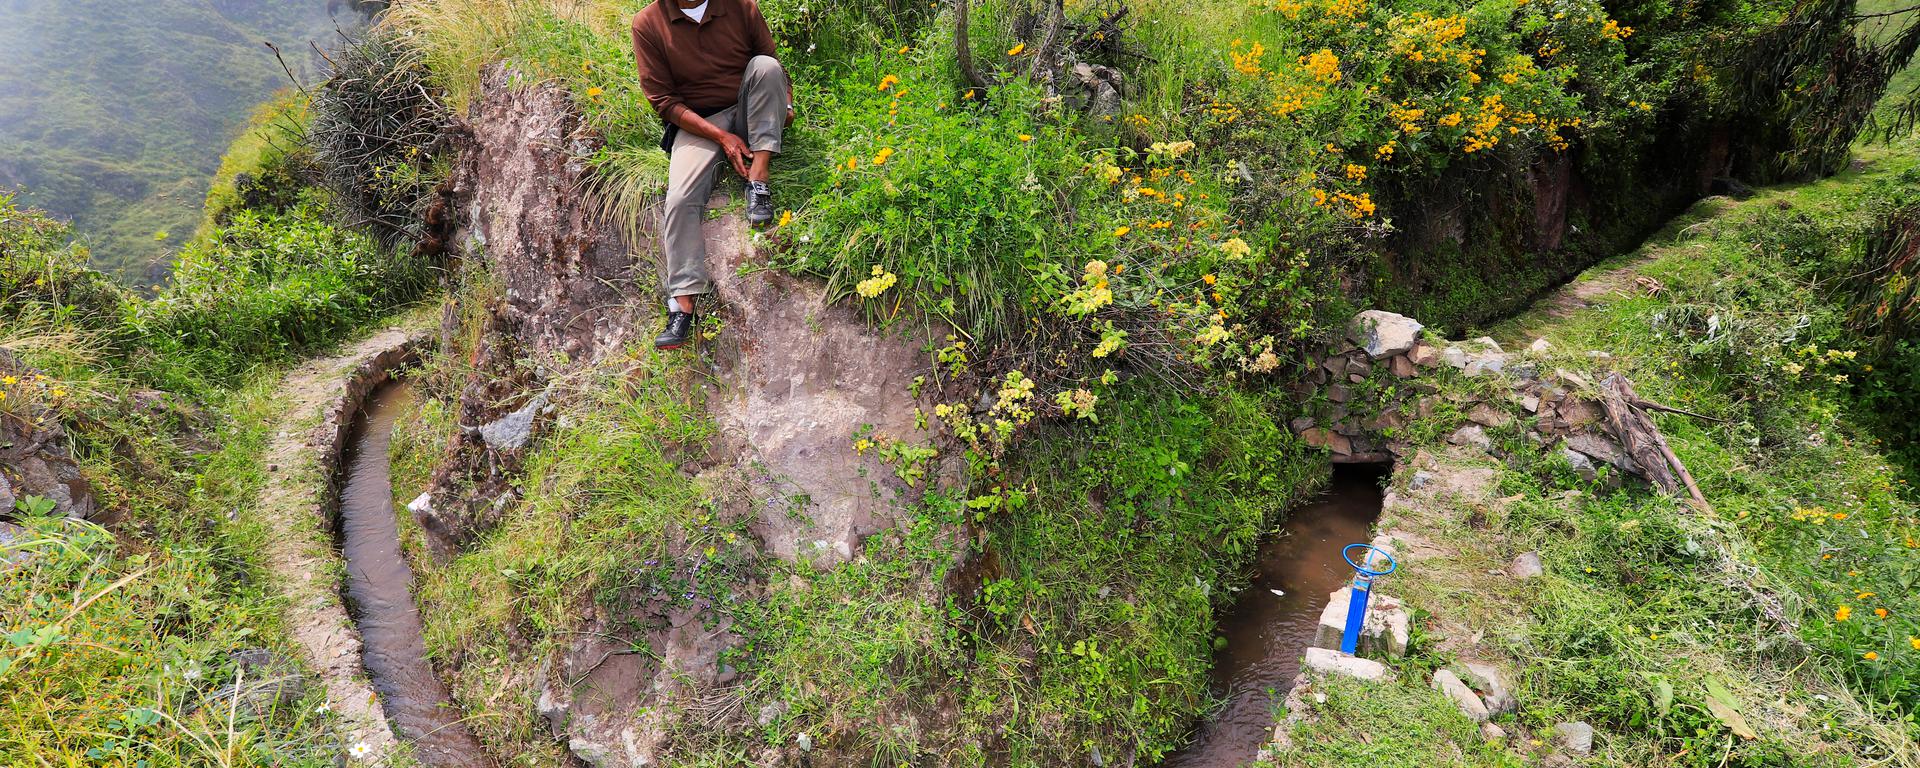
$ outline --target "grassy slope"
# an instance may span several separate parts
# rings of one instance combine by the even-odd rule
[[[311,72],[317,59],[305,48],[308,40],[327,43],[334,31],[326,0],[213,2],[206,0],[159,0],[134,4],[97,0],[17,0],[8,4],[0,39],[0,186],[24,186],[29,203],[75,221],[81,233],[91,237],[99,268],[127,280],[146,280],[150,263],[191,234],[218,157],[257,103],[288,83],[279,65],[260,40],[276,42],[300,71]],[[358,17],[342,11],[341,20],[350,26]]]
[[[1426,671],[1450,661],[1458,641],[1432,636],[1401,667],[1402,683],[1352,696],[1338,687],[1280,762],[1290,765],[1343,765],[1365,753],[1393,765],[1512,764],[1556,723],[1582,718],[1600,729],[1597,764],[1786,765],[1920,764],[1912,720],[1920,658],[1920,607],[1911,586],[1920,575],[1914,496],[1847,413],[1849,391],[1829,377],[1873,375],[1828,352],[1847,343],[1819,281],[1846,266],[1848,234],[1887,197],[1913,194],[1917,182],[1912,142],[1865,151],[1867,166],[1820,182],[1766,191],[1739,204],[1711,200],[1639,250],[1593,272],[1627,268],[1664,286],[1656,295],[1625,279],[1593,307],[1564,316],[1526,315],[1504,327],[1507,339],[1547,336],[1564,353],[1551,364],[1586,368],[1585,349],[1608,350],[1646,398],[1729,420],[1723,426],[1667,415],[1658,420],[1716,510],[1705,515],[1641,490],[1610,492],[1580,484],[1561,465],[1516,441],[1513,466],[1445,457],[1442,464],[1496,468],[1496,485],[1485,499],[1424,500],[1395,481],[1415,501],[1381,523],[1416,532],[1451,553],[1395,576],[1389,589],[1434,615],[1446,634],[1486,633],[1481,653],[1518,665],[1521,714],[1505,724],[1522,735],[1508,751],[1483,749],[1464,720],[1425,689]],[[1528,549],[1541,551],[1550,573],[1524,585],[1483,574]],[[1760,738],[1737,739],[1709,706],[1709,680],[1725,688]],[[1683,320],[1717,315],[1721,337]],[[1443,735],[1440,740],[1402,738],[1412,733]],[[1778,611],[1785,630],[1764,615]]]

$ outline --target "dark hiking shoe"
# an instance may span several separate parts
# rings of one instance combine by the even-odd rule
[[[754,226],[764,226],[774,220],[775,214],[770,186],[766,182],[751,181],[747,182],[747,201],[746,212],[749,223]]]
[[[681,347],[693,336],[694,314],[686,312],[673,311],[668,313],[666,328],[655,340],[656,349],[663,350],[673,350]]]

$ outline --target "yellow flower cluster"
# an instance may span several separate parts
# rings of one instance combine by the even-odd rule
[[[859,282],[856,286],[856,291],[860,296],[871,299],[877,297],[897,284],[898,277],[877,264],[872,268],[870,277]]]
[[[1341,79],[1340,60],[1330,49],[1323,48],[1321,50],[1300,58],[1299,61],[1305,70],[1316,81],[1329,84],[1337,82]]]

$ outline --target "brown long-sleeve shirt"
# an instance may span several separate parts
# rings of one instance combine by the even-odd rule
[[[769,27],[754,0],[710,0],[703,22],[695,22],[681,10],[676,0],[657,0],[637,14],[632,21],[632,38],[642,87],[654,109],[663,120],[675,124],[681,112],[690,109],[705,114],[731,105],[737,100],[745,70],[753,56],[777,54]]]

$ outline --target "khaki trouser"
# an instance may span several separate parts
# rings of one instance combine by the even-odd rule
[[[725,154],[717,143],[683,130],[678,133],[670,153],[669,181],[663,213],[665,287],[668,298],[708,293],[712,290],[702,223],[718,170],[727,163]],[[737,104],[706,118],[712,124],[742,137],[752,151],[779,153],[788,111],[789,81],[780,63],[771,56],[756,56],[747,64]]]

